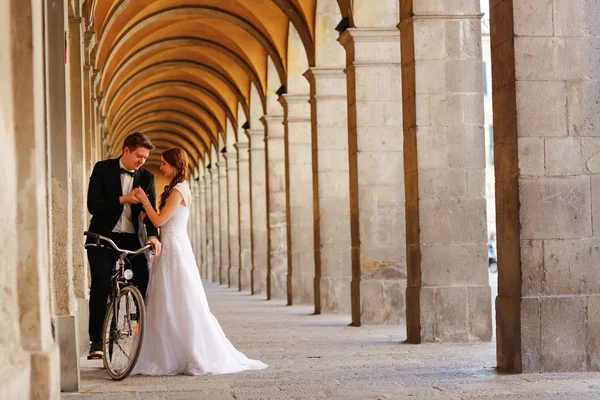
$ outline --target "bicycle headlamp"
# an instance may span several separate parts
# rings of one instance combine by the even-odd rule
[[[127,280],[131,280],[133,276],[133,271],[129,269],[126,269],[123,274],[123,277]]]

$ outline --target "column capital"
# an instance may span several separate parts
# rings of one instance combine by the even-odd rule
[[[233,145],[237,148],[238,165],[241,162],[246,162],[246,164],[249,160],[249,143],[247,142],[239,142]]]
[[[265,137],[265,129],[248,129],[245,131],[250,140],[250,151],[259,150],[265,150],[265,145],[264,141]]]
[[[85,19],[83,17],[79,17],[75,16],[76,17],[69,17],[68,20],[69,24],[77,24],[82,25],[85,23]]]
[[[303,104],[301,105],[308,104],[308,103],[310,99],[310,95],[308,94],[284,94],[280,96],[278,100],[284,107],[288,106],[292,104]]]
[[[265,139],[284,139],[284,125],[283,127],[284,119],[284,115],[265,115],[259,119],[265,127]]]
[[[353,68],[367,67],[370,68],[374,67],[399,66],[401,62],[398,48],[400,44],[400,33],[398,29],[394,28],[376,28],[362,29],[350,28],[343,32],[338,39],[339,43],[346,49],[346,58],[347,64],[346,73]]]
[[[284,119],[284,115],[265,115],[260,118],[260,120],[266,128],[268,124],[277,124],[279,123],[282,124]]]
[[[480,13],[459,13],[461,12],[454,13],[432,12],[419,12],[408,15],[402,15],[404,13],[401,13],[401,21],[397,26],[398,29],[401,29],[412,22],[418,20],[440,19],[449,20],[458,19],[456,20],[475,19],[480,20],[486,14]]]
[[[285,94],[280,96],[278,100],[284,108],[285,114],[284,124],[298,122],[311,122],[310,97],[307,93],[306,95],[300,94]]]
[[[345,79],[345,73],[343,67],[336,68],[316,67],[310,67],[303,75],[308,81],[312,83],[317,80],[321,78],[335,78],[339,79],[341,78]]]
[[[350,28],[346,30],[339,36],[338,41],[343,46],[346,48],[350,43],[365,42],[374,42],[376,43],[389,41],[392,42],[400,42],[400,34],[396,26],[384,28]]]
[[[319,68],[313,67],[306,71],[304,75],[311,85],[311,101],[318,98],[333,100],[345,100],[347,97],[347,91],[346,74],[343,68]]]
[[[234,145],[238,152],[238,155],[241,151],[242,153],[245,149],[247,151],[249,147],[249,143],[247,142],[236,142]]]

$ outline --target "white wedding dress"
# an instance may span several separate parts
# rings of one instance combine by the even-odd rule
[[[179,183],[173,188],[181,192],[186,205],[181,204],[173,216],[161,229],[162,255],[153,262],[146,299],[147,319],[145,333],[140,356],[132,374],[151,375],[174,375],[178,374],[195,375],[235,373],[239,371],[265,369],[267,365],[257,360],[251,360],[235,348],[226,337],[217,320],[210,311],[188,235],[187,226],[190,213],[189,208],[190,190],[187,183]]]

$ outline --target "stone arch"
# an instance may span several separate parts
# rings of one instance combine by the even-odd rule
[[[240,103],[238,102],[233,110],[229,107],[226,101],[223,97],[207,88],[191,81],[183,80],[177,80],[173,79],[151,83],[137,90],[120,102],[114,103],[114,107],[119,110],[116,115],[130,103],[135,103],[137,97],[147,95],[151,98],[156,90],[165,89],[165,93],[170,93],[169,89],[176,87],[188,89],[201,104],[207,105],[213,112],[216,116],[217,111],[222,111],[221,124],[228,118],[234,120],[241,117],[237,115],[245,115],[247,119],[249,112],[249,108],[246,103]],[[112,116],[109,116],[107,121],[111,121]],[[240,108],[236,107],[239,103]],[[182,93],[181,89],[178,93]]]
[[[308,82],[303,75],[309,68],[309,58],[303,46],[302,40],[300,35],[293,25],[290,24],[290,27],[288,33],[288,59],[287,61],[288,69],[286,89],[287,93],[305,94],[308,96],[310,91],[310,87]]]
[[[342,17],[338,4],[328,0],[317,0],[315,23],[315,58],[314,62],[311,66],[331,68],[345,68],[345,53],[343,47],[337,42],[338,36],[335,27],[339,24]]]

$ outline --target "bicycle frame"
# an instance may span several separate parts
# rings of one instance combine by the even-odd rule
[[[129,282],[133,275],[132,271],[126,268],[126,259],[128,255],[138,255],[148,249],[153,249],[152,244],[148,244],[137,250],[133,251],[119,248],[110,238],[90,232],[84,232],[86,236],[94,239],[94,243],[87,243],[85,247],[92,246],[110,248],[119,253],[111,273],[111,290],[108,300],[109,311],[104,318],[103,337],[105,349],[104,362],[111,378],[120,380],[125,378],[131,371],[139,355],[139,347],[132,353],[128,354],[119,344],[124,337],[130,337],[140,334],[143,340],[144,303],[142,296],[137,287]],[[114,355],[115,345],[128,357],[132,355],[133,360],[126,369],[116,373],[109,365]],[[138,310],[133,313],[131,300],[136,301],[136,306]],[[132,288],[127,290],[129,293],[121,293],[126,288]],[[125,303],[121,303],[121,299],[124,295]],[[122,313],[124,319],[120,321],[119,318]],[[139,334],[140,322],[142,330]]]

